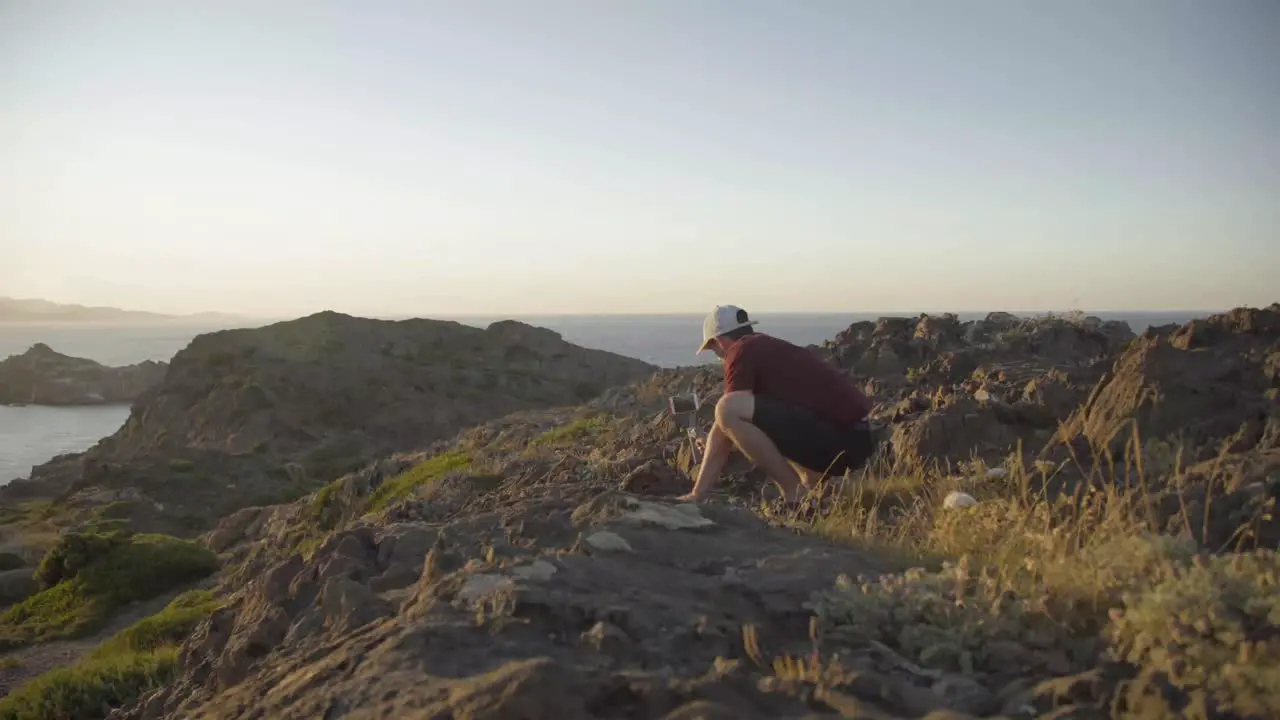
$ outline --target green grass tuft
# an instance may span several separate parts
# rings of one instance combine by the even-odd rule
[[[106,641],[76,664],[44,673],[0,700],[0,720],[42,720],[48,718],[86,719],[104,717],[107,710],[129,704],[146,692],[171,680],[175,672],[179,646],[200,621],[216,610],[219,604],[209,591],[190,591],[178,596],[161,612],[137,622]]]
[[[67,534],[45,558],[35,575],[45,588],[0,614],[0,648],[16,647],[39,641],[80,636],[95,631],[122,605],[155,597],[173,588],[208,575],[218,568],[216,555],[197,543],[162,535],[125,535]]]
[[[617,421],[613,416],[602,414],[592,414],[551,429],[530,441],[529,447],[534,448],[557,447],[578,443],[601,435],[611,428]]]
[[[385,508],[397,500],[407,497],[418,488],[435,481],[451,472],[464,471],[471,467],[472,459],[468,453],[457,451],[450,451],[433,456],[400,475],[385,482],[370,496],[367,507],[370,512]]]
[[[167,646],[181,643],[196,625],[220,605],[210,590],[192,590],[181,594],[160,612],[137,622],[101,644],[90,657],[101,658],[128,653],[140,653],[158,650]]]

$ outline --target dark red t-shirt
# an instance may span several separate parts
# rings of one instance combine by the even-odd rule
[[[744,337],[724,354],[725,392],[749,391],[757,395],[767,395],[805,407],[821,418],[839,427],[845,427],[866,419],[872,403],[845,375],[810,350],[769,335],[757,333]]]

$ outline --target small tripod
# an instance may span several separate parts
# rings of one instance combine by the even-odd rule
[[[690,443],[692,461],[695,466],[701,460],[698,445],[698,440],[705,437],[705,433],[700,429],[698,421],[698,411],[701,406],[701,400],[695,392],[668,397],[669,410],[673,419],[678,427],[683,427]]]

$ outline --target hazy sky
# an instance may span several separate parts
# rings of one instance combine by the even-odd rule
[[[0,294],[165,311],[215,310],[283,314],[330,309],[370,314],[702,311],[715,302],[735,302],[756,310],[1210,309],[1280,301],[1280,2],[1273,0],[931,0],[527,0],[385,1],[5,0],[0,3]]]

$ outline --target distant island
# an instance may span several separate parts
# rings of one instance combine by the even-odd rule
[[[0,323],[71,323],[94,324],[130,323],[170,323],[174,322],[217,323],[238,320],[238,316],[213,312],[208,312],[185,315],[169,315],[144,311],[128,310],[111,307],[62,304],[40,299],[25,299],[0,297]]]
[[[149,361],[122,367],[109,367],[88,359],[72,357],[57,352],[44,343],[36,343],[25,353],[0,360],[0,404],[64,405],[99,405],[131,402],[149,388],[163,380],[168,367],[168,363]]]

